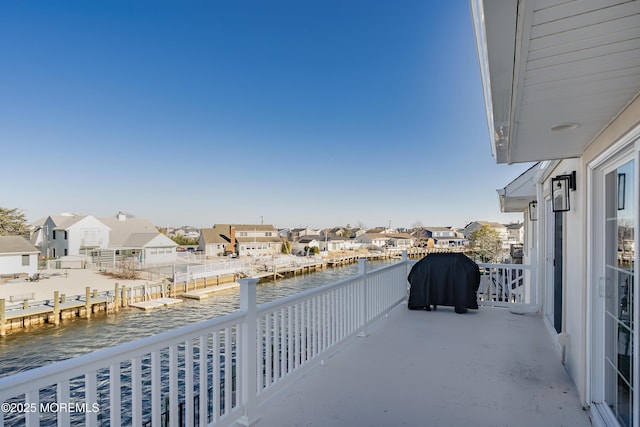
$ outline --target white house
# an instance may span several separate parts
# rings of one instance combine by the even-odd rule
[[[113,263],[125,257],[134,257],[142,264],[169,264],[175,261],[177,244],[159,232],[153,224],[144,219],[133,218],[122,213],[113,217],[103,218],[96,218],[90,215],[63,214],[58,216],[50,216],[43,220],[36,223],[31,239],[39,248],[42,255],[48,258],[58,258],[69,256],[87,255],[92,257],[94,262]]]
[[[80,255],[84,250],[99,249],[106,249],[108,245],[110,228],[98,219],[90,215],[64,214],[55,216],[50,216],[37,225],[32,236],[32,242],[39,247],[43,256],[49,258],[57,258],[70,255]]]
[[[133,218],[121,213],[114,217],[101,218],[100,221],[108,226],[110,230],[108,246],[108,250],[113,251],[116,259],[124,257],[134,257],[143,265],[173,264],[177,258],[176,248],[178,245],[172,240],[166,236],[160,233],[152,223],[145,219]]]
[[[584,407],[590,410],[593,426],[640,426],[640,379],[639,322],[640,304],[635,267],[639,260],[635,249],[638,245],[640,211],[638,201],[640,168],[640,1],[627,1],[471,0],[492,153],[498,163],[536,163],[525,174],[498,191],[503,212],[523,212],[525,226],[524,263],[532,266],[532,281],[537,284],[538,306],[552,339],[556,342],[559,356],[575,383]]]
[[[292,249],[296,252],[303,251],[307,248],[314,247],[318,247],[320,250],[320,245],[321,237],[318,235],[305,235],[298,238],[293,244]]]
[[[38,272],[38,260],[39,250],[26,239],[20,236],[0,236],[0,276],[11,276],[24,274],[31,276]]]
[[[406,249],[414,246],[414,237],[407,233],[396,233],[391,235],[390,235],[387,241],[388,245],[395,248]]]
[[[370,233],[368,232],[356,237],[355,241],[360,244],[364,246],[370,246],[381,247],[386,246],[390,235],[385,234],[377,233]]]

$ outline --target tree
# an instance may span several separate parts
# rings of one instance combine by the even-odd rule
[[[0,207],[0,235],[7,236],[20,236],[28,238],[30,234],[29,228],[26,222],[26,218],[24,212],[17,208],[12,209]]]
[[[503,251],[502,248],[502,241],[498,232],[495,230],[485,225],[479,229],[471,232],[469,238],[471,250],[475,258],[479,258],[481,262],[497,262]]]
[[[291,244],[288,240],[284,240],[286,241],[283,241],[281,252],[284,254],[291,254]]]
[[[175,236],[170,238],[172,240],[179,245],[198,245],[199,243],[199,239],[195,238],[188,238],[184,236]]]

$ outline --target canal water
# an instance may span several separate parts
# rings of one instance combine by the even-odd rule
[[[30,330],[10,334],[0,340],[0,376],[6,376],[119,344],[233,312],[239,310],[239,288],[214,293],[209,299],[200,301],[185,299],[183,303],[149,311],[143,311],[131,308],[116,314],[98,314],[89,319],[75,319],[64,322],[58,326],[50,325],[41,325]],[[267,302],[314,288],[357,274],[358,264],[352,264],[347,266],[327,269],[314,273],[279,280],[258,285],[257,290],[257,298],[258,304]],[[369,271],[397,261],[375,261],[367,263]]]

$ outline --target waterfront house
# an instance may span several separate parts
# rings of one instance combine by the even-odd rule
[[[101,218],[96,218],[90,215],[64,214],[57,216],[50,216],[43,220],[37,222],[32,233],[31,241],[35,243],[44,257],[57,259],[67,256],[91,256],[93,263],[112,264],[126,257],[134,257],[141,265],[160,264],[170,264],[175,262],[177,244],[159,232],[154,225],[147,220],[135,218],[120,212],[115,217]]]
[[[340,236],[333,234],[329,234],[325,237],[322,237],[319,243],[319,247],[320,251],[341,251],[345,250],[346,246],[346,239]]]
[[[410,234],[406,233],[397,233],[390,235],[387,241],[388,245],[394,248],[401,249],[406,249],[414,246],[414,238]]]
[[[387,243],[389,238],[388,234],[377,233],[371,232],[367,232],[355,238],[356,243],[359,243],[364,246],[372,246],[380,248],[384,247]]]
[[[93,216],[68,213],[60,215],[50,216],[38,222],[32,234],[31,240],[40,250],[43,257],[50,258],[57,258],[65,256],[84,254],[86,250],[104,249],[108,248],[110,227]]]
[[[296,252],[305,252],[306,248],[317,247],[320,249],[320,245],[321,237],[318,235],[306,235],[298,238],[293,244],[292,249]]]
[[[471,0],[492,153],[498,163],[536,163],[531,169],[499,191],[503,212],[524,212],[525,222],[524,263],[530,262],[539,287],[540,306],[559,355],[576,385],[583,407],[590,408],[593,424],[600,426],[638,426],[640,422],[638,329],[639,297],[635,290],[639,219],[638,189],[640,136],[640,1],[590,2]]]
[[[211,228],[205,228],[201,230],[201,236],[199,240],[199,249],[203,250],[207,256],[225,256],[232,253],[242,257],[247,255],[254,256],[273,255],[281,253],[282,247],[282,242],[278,230],[273,225],[231,224],[216,224]]]
[[[465,237],[460,237],[455,229],[451,227],[441,227],[429,226],[422,229],[420,234],[421,238],[426,241],[428,246],[443,249],[460,248],[464,246],[466,242]]]
[[[33,276],[38,270],[38,260],[39,250],[25,238],[20,236],[0,236],[0,277],[11,277],[17,275],[24,275]]]
[[[207,257],[224,256],[228,253],[235,253],[236,251],[235,245],[231,245],[231,230],[213,227],[215,228],[204,228],[200,230],[198,249],[202,251]],[[226,246],[230,246],[228,252]]]
[[[160,233],[154,225],[146,219],[134,218],[120,212],[116,217],[100,218],[100,221],[110,227],[108,246],[107,251],[101,251],[103,257],[106,252],[111,252],[116,260],[128,257],[134,257],[142,265],[174,264],[177,257],[176,249],[178,245],[166,236]]]

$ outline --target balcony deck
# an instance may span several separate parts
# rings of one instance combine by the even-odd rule
[[[589,411],[583,410],[575,387],[564,368],[540,315],[516,315],[503,308],[482,307],[462,315],[455,314],[452,308],[441,307],[436,311],[410,311],[402,304],[371,327],[369,337],[355,339],[267,402],[258,427],[313,426],[515,426],[590,426]]]

